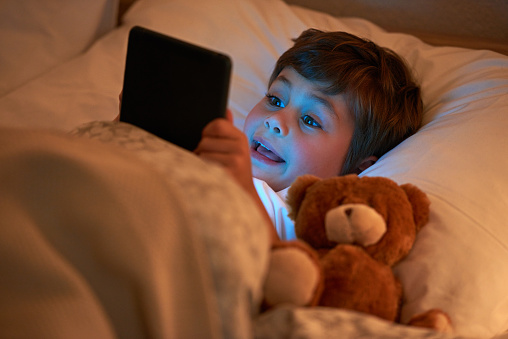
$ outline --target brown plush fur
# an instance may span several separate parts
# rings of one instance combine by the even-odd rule
[[[312,249],[309,245],[302,241],[296,240],[296,241],[278,242],[273,245],[270,266],[271,270],[268,272],[264,288],[264,298],[261,309],[266,311],[279,303],[288,303],[300,306],[316,306],[319,302],[324,286],[324,277],[317,252]],[[303,256],[298,256],[291,260],[291,256],[295,256],[295,250],[299,251]],[[315,284],[311,286],[305,285],[309,279],[315,281]],[[281,252],[285,261],[281,262],[280,258]],[[309,261],[306,265],[303,261]],[[277,256],[279,256],[279,260],[275,259]],[[295,293],[300,294],[295,296]]]
[[[306,242],[317,251],[324,276],[324,287],[318,304],[324,306],[339,307],[372,314],[391,321],[397,321],[402,297],[401,285],[392,272],[392,266],[407,256],[415,241],[416,234],[428,222],[430,202],[424,192],[410,184],[399,185],[389,179],[380,177],[360,177],[352,175],[322,180],[309,175],[298,178],[289,190],[287,201],[290,208],[290,217],[295,220],[295,230],[298,238]],[[366,246],[356,243],[349,244],[337,243],[328,239],[325,224],[326,213],[336,207],[345,204],[356,204],[369,206],[381,216],[386,225],[386,231],[376,242]],[[414,318],[413,325],[428,327],[443,331],[443,322],[446,329],[451,329],[448,315],[439,310],[432,310]]]
[[[405,190],[389,179],[380,177],[369,177],[359,178],[356,174],[323,180],[310,176],[304,176],[297,179],[288,192],[288,204],[292,210],[290,216],[294,219],[297,236],[310,244],[313,248],[333,248],[336,244],[327,239],[324,228],[326,212],[332,208],[340,205],[354,203],[367,205],[375,209],[386,221],[389,226],[389,230],[380,242],[364,248],[370,255],[377,260],[391,266],[406,256],[412,247],[415,239],[416,233],[428,220],[429,208],[429,201],[423,192],[411,185],[411,202]],[[416,189],[422,194],[416,194]],[[418,226],[414,223],[418,219]],[[414,210],[419,212],[414,214]]]
[[[325,275],[325,287],[318,305],[344,308],[375,315],[386,320],[393,320],[397,319],[402,290],[400,284],[394,276],[389,266],[381,264],[375,260],[359,247],[345,244],[337,246],[330,250],[320,259]]]

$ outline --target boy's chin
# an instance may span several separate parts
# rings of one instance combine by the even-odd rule
[[[282,180],[288,168],[282,166],[274,168],[275,167],[268,168],[258,167],[254,161],[252,163],[252,173],[253,177],[263,181],[273,190],[276,192],[278,192],[288,187],[293,182],[285,182],[288,180]]]

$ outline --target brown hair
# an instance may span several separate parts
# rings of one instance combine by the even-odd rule
[[[324,90],[330,95],[343,94],[349,111],[355,122],[354,132],[341,174],[353,173],[361,162],[370,156],[380,157],[417,131],[421,124],[423,113],[423,106],[419,87],[415,82],[408,67],[402,58],[389,49],[381,47],[372,42],[344,32],[324,32],[314,29],[305,30],[295,41],[294,45],[279,58],[270,79],[269,86],[284,68],[291,67],[306,79],[325,84]]]

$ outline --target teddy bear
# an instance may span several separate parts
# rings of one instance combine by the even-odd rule
[[[297,178],[288,191],[287,202],[290,211],[289,215],[295,222],[296,241],[281,241],[273,245],[270,267],[265,284],[265,309],[285,303],[301,306],[324,306],[348,309],[371,314],[389,321],[398,321],[402,298],[402,285],[393,273],[392,267],[408,255],[415,241],[416,235],[428,221],[430,202],[425,193],[412,184],[399,185],[390,179],[382,177],[361,177],[354,174],[322,180],[310,174]],[[443,332],[450,332],[452,328],[449,316],[439,309],[432,309],[414,317],[409,321],[410,325],[431,328]]]

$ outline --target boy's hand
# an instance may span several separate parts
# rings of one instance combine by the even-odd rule
[[[214,120],[207,125],[203,130],[201,140],[194,152],[203,159],[210,160],[223,166],[242,187],[251,193],[254,188],[252,178],[252,173],[250,155],[250,148],[245,134],[233,125],[232,113],[228,110],[226,113],[226,119],[220,118]]]
[[[199,156],[204,159],[210,160],[223,166],[249,195],[250,194],[269,227],[270,237],[273,244],[280,240],[270,218],[267,213],[262,202],[259,197],[253,183],[250,153],[250,147],[247,138],[243,132],[236,128],[233,124],[232,112],[228,110],[226,113],[226,119],[220,118],[214,120],[207,125],[203,130],[201,140],[194,152]]]

